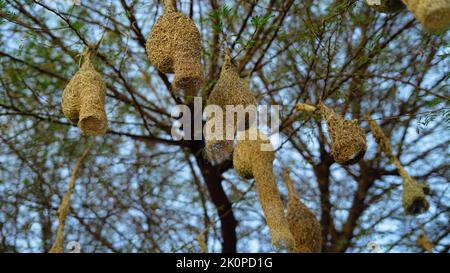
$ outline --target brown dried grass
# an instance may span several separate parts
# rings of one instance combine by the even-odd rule
[[[345,165],[354,164],[361,160],[364,156],[367,148],[366,138],[364,130],[359,126],[357,120],[345,120],[342,116],[338,115],[331,109],[326,107],[321,101],[317,106],[303,103],[299,103],[294,107],[298,111],[302,111],[311,114],[318,111],[327,123],[328,131],[331,141],[331,154],[336,162]]]

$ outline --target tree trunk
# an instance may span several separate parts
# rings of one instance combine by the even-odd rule
[[[235,253],[237,240],[236,232],[237,222],[232,210],[232,205],[227,196],[221,184],[222,178],[222,174],[221,169],[217,166],[213,166],[205,161],[200,150],[195,153],[196,160],[206,184],[211,199],[215,206],[219,216],[221,224],[222,246],[222,253]]]

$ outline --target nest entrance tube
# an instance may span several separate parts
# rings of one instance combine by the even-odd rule
[[[203,75],[201,61],[201,36],[194,22],[187,16],[176,10],[175,0],[164,0],[164,13],[157,21],[154,26],[146,43],[146,47],[148,59],[157,70],[163,73],[174,73],[173,91],[178,92],[183,89],[186,95],[192,96],[197,92],[203,79]]]
[[[295,247],[290,250],[291,252],[300,253],[317,253],[321,252],[322,242],[322,229],[314,214],[303,204],[297,195],[294,186],[287,169],[283,169],[283,180],[285,183],[288,190],[288,203],[287,220],[292,234],[293,234],[295,241]]]
[[[388,13],[392,13],[397,12],[405,8],[405,7],[404,3],[400,0],[381,0],[377,3],[373,0],[370,4],[370,0],[365,0],[368,5],[372,8],[380,12]]]
[[[238,175],[246,179],[254,178],[256,183],[256,188],[266,221],[269,227],[272,243],[276,247],[286,247],[291,250],[295,245],[295,240],[289,228],[289,225],[284,213],[284,206],[281,200],[277,185],[273,173],[272,166],[274,158],[274,152],[267,137],[255,128],[250,129],[238,134],[238,141],[233,156],[233,165]]]
[[[63,112],[66,117],[73,122],[78,124],[78,126],[85,135],[102,135],[106,133],[108,125],[105,109],[106,86],[101,75],[96,71],[91,62],[90,55],[88,52],[84,57],[83,63],[79,71],[75,74],[66,87],[63,94],[61,103]]]
[[[256,101],[255,97],[250,90],[247,83],[241,79],[238,72],[229,55],[225,53],[224,61],[219,79],[213,89],[207,101],[207,106],[217,106],[221,108],[223,115],[222,117],[212,117],[206,122],[212,122],[212,119],[221,119],[220,122],[222,125],[222,133],[217,140],[205,134],[206,139],[205,150],[207,159],[218,163],[222,162],[230,157],[233,150],[234,136],[237,130],[244,130],[249,128],[256,122]],[[231,106],[236,110],[232,113],[227,113],[227,107]],[[232,138],[228,140],[226,132],[231,132]]]
[[[434,32],[444,31],[450,28],[450,0],[402,0],[410,11],[412,12],[417,20],[420,21],[424,28],[429,31]]]
[[[382,130],[375,121],[368,116],[366,116],[367,121],[368,120],[372,133],[377,143],[380,150],[387,156],[391,163],[395,165],[399,172],[402,177],[403,190],[402,197],[402,204],[406,214],[415,215],[423,213],[428,210],[429,206],[425,193],[429,190],[425,185],[422,185],[417,182],[409,175],[401,164],[397,157],[393,153],[391,144],[389,140]]]

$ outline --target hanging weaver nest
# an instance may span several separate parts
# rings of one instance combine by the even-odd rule
[[[206,139],[205,150],[208,160],[217,162],[219,163],[229,158],[233,150],[233,140],[226,140],[226,134],[227,130],[235,134],[237,128],[241,128],[248,129],[256,120],[245,118],[245,124],[237,124],[237,115],[240,113],[235,113],[233,118],[234,122],[231,125],[226,119],[226,106],[241,106],[244,108],[251,105],[256,106],[256,100],[254,95],[252,94],[244,80],[241,79],[235,66],[232,62],[229,54],[225,54],[224,61],[219,79],[216,84],[207,101],[207,105],[216,105],[220,107],[225,115],[222,116],[223,134],[220,139],[212,139],[206,135]],[[212,117],[215,118],[222,118],[220,117]]]
[[[357,162],[364,157],[367,147],[366,139],[364,130],[359,126],[357,120],[346,120],[327,107],[323,103],[319,103],[318,109],[327,122],[328,130],[331,140],[331,154],[336,162],[346,165],[353,164]]]
[[[289,228],[289,225],[284,213],[284,209],[273,173],[272,166],[274,158],[273,146],[271,151],[267,151],[267,146],[271,144],[266,135],[259,132],[256,128],[252,128],[238,134],[238,141],[233,156],[233,165],[238,175],[246,179],[254,178],[256,182],[256,188],[258,195],[270,232],[272,240],[272,244],[276,247],[285,247],[292,249],[295,245],[295,240]],[[251,138],[249,136],[256,136]]]
[[[443,31],[448,29],[450,26],[450,0],[402,0],[406,5],[408,9],[412,12],[417,20],[419,20],[426,30],[433,32]]]
[[[81,67],[78,72],[74,75],[64,90],[61,104],[64,115],[71,121],[78,124],[78,126],[85,135],[100,135],[105,134],[108,126],[106,114],[104,109],[106,92],[106,86],[100,74],[96,71],[91,62],[90,53],[86,53]]]
[[[370,1],[366,0],[366,3],[372,8],[380,12],[389,13],[397,12],[405,8],[405,7],[404,3],[400,0],[379,0],[379,5],[375,2],[370,3],[368,2]]]
[[[370,127],[373,135],[377,143],[379,148],[397,168],[399,172],[402,177],[403,190],[402,199],[402,204],[406,214],[416,215],[427,211],[429,207],[429,203],[426,199],[425,193],[429,191],[428,187],[417,182],[409,175],[401,164],[397,157],[395,157],[389,140],[386,136],[381,128],[377,124],[374,120],[367,116],[366,118],[369,122]]]
[[[321,252],[322,240],[322,231],[320,223],[317,220],[315,216],[301,201],[297,195],[287,169],[283,169],[283,179],[288,189],[288,204],[287,219],[291,232],[295,239],[295,247],[290,251],[297,253],[317,253]]]
[[[146,48],[149,61],[154,65],[156,69],[163,73],[174,73],[173,91],[185,90],[186,95],[195,95],[203,79],[203,75],[201,61],[201,36],[194,22],[187,16],[177,11],[175,0],[164,0],[164,13],[157,21],[152,30],[146,44]]]
[[[295,106],[296,110],[312,113],[318,110],[327,123],[328,130],[331,140],[331,154],[335,161],[343,165],[347,165],[356,163],[363,158],[367,148],[365,133],[363,129],[358,124],[358,120],[346,120],[342,117],[338,115],[332,110],[320,102],[317,107],[309,104],[300,103]]]

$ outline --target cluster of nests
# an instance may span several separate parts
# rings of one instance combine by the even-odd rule
[[[242,120],[238,118],[240,111],[246,111],[245,107],[252,106],[256,107],[256,99],[250,90],[246,82],[240,78],[239,73],[229,54],[225,54],[220,76],[208,98],[207,105],[213,105],[221,109],[223,114],[227,112],[227,106],[243,107],[236,109],[231,118],[224,115],[207,117],[207,124],[211,122],[220,133],[209,135],[205,131],[205,153],[208,160],[217,164],[228,159],[233,155],[233,164],[236,171],[240,176],[246,179],[254,178],[256,182],[256,189],[270,232],[273,244],[278,247],[286,247],[292,251],[309,252],[320,252],[321,240],[320,225],[310,211],[297,199],[289,203],[288,215],[285,215],[283,203],[280,196],[273,172],[274,150],[267,137],[256,129],[254,117]],[[173,0],[166,0],[164,14],[159,18],[152,30],[146,45],[148,57],[151,63],[162,73],[174,73],[173,91],[178,95],[190,96],[195,95],[203,79],[200,59],[201,55],[201,38],[199,32],[190,18],[177,11]],[[231,132],[231,138],[226,134]],[[238,141],[235,146],[235,137]]]
[[[331,155],[336,162],[343,165],[355,164],[363,158],[367,148],[365,132],[358,124],[358,120],[347,120],[342,117],[326,106],[321,101],[317,105],[313,105],[301,103],[296,106],[296,110],[311,113],[318,112],[321,117],[326,121],[328,132],[330,137]],[[426,212],[430,206],[425,195],[429,193],[429,188],[425,185],[417,182],[409,175],[398,159],[394,154],[389,140],[383,131],[371,117],[367,114],[366,119],[369,123],[370,128],[379,148],[380,152],[384,153],[390,161],[398,170],[403,179],[403,185],[402,204],[406,214],[415,215]]]
[[[288,209],[286,215],[284,211],[285,208],[281,199],[273,172],[273,162],[275,155],[274,149],[267,136],[254,127],[250,127],[248,130],[238,133],[237,142],[233,155],[233,166],[239,176],[246,179],[254,178],[256,183],[256,188],[266,221],[268,225],[273,245],[279,248],[286,248],[293,252],[303,253],[320,252],[322,244],[322,235],[321,226],[312,212],[301,202],[296,193],[292,182],[287,171],[285,171],[283,177],[288,189]]]
[[[158,20],[154,26],[147,41],[146,46],[149,61],[162,73],[174,73],[173,92],[178,94],[184,92],[184,96],[194,96],[198,90],[203,80],[203,75],[201,61],[201,36],[194,22],[187,16],[177,11],[175,0],[164,0],[164,13]],[[65,116],[73,122],[78,123],[78,126],[85,135],[100,135],[105,133],[107,129],[107,119],[104,108],[104,103],[106,94],[103,80],[93,67],[89,55],[83,62],[81,69],[73,77],[64,91],[62,101],[62,109]],[[387,0],[371,1],[365,0],[373,8],[382,12],[397,12],[407,7],[427,30],[435,32],[448,29],[450,25],[450,0]],[[215,157],[219,161],[228,157],[232,149],[229,141],[220,141],[208,144],[207,151],[208,157]],[[228,83],[233,88],[243,88],[241,82],[237,80],[236,85],[230,80],[237,75],[230,73],[227,81],[227,75],[221,75],[222,82],[218,85],[226,88]],[[247,104],[255,104],[247,94],[245,99]],[[225,64],[221,74],[225,74],[230,66]],[[211,155],[217,152],[222,152],[220,156]]]
[[[203,74],[201,64],[201,39],[200,34],[193,21],[188,16],[176,11],[176,4],[174,0],[164,0],[164,14],[159,18],[152,30],[146,45],[149,60],[161,73],[174,73],[174,81],[171,90],[176,93],[184,92],[185,96],[194,96],[203,80]],[[78,126],[85,135],[98,135],[105,134],[108,126],[104,106],[106,91],[105,84],[100,74],[96,71],[91,62],[91,54],[87,53],[84,57],[83,63],[80,69],[73,77],[65,89],[62,98],[62,109],[65,116],[71,121],[78,124]]]
[[[425,29],[432,32],[437,32],[448,29],[450,26],[450,0],[379,0],[379,2],[371,1],[370,6],[379,11],[387,13],[397,12],[402,10],[405,8],[412,12],[416,19],[421,22]],[[366,0],[368,4],[370,2]]]
[[[259,131],[251,118],[238,124],[235,115],[231,126],[227,118],[210,116],[207,121],[217,122],[222,130],[221,136],[210,137],[206,134],[205,149],[206,157],[212,162],[219,163],[232,157],[233,165],[238,175],[246,179],[255,178],[258,195],[270,232],[273,245],[279,247],[286,247],[293,252],[320,252],[322,243],[322,234],[321,227],[315,216],[299,199],[287,171],[282,175],[288,189],[287,215],[276,183],[273,171],[274,150],[267,136]],[[187,16],[177,11],[175,0],[164,0],[164,13],[157,21],[152,30],[146,44],[148,59],[160,73],[173,73],[174,77],[171,91],[178,95],[195,96],[203,81],[203,74],[201,62],[201,36],[193,21]],[[82,66],[70,81],[64,91],[62,99],[62,109],[65,116],[74,123],[87,135],[100,135],[106,132],[108,125],[105,108],[106,87],[101,75],[93,68],[90,51],[84,56]],[[354,164],[363,158],[367,147],[365,132],[359,125],[357,120],[346,120],[320,101],[317,105],[297,104],[297,111],[318,112],[326,122],[330,139],[331,155],[337,163],[345,165]],[[245,81],[242,80],[229,54],[225,54],[223,65],[219,78],[207,101],[207,105],[216,105],[226,112],[226,106],[256,106],[256,100]],[[450,0],[381,0],[380,4],[373,7],[384,12],[396,12],[407,6],[428,30],[438,30],[447,28],[450,20]],[[370,126],[380,149],[398,169],[403,178],[403,205],[407,213],[416,214],[424,212],[429,206],[425,198],[427,188],[413,180],[407,173],[393,154],[389,141],[377,124],[368,117]],[[232,139],[226,139],[227,129],[232,132]]]

